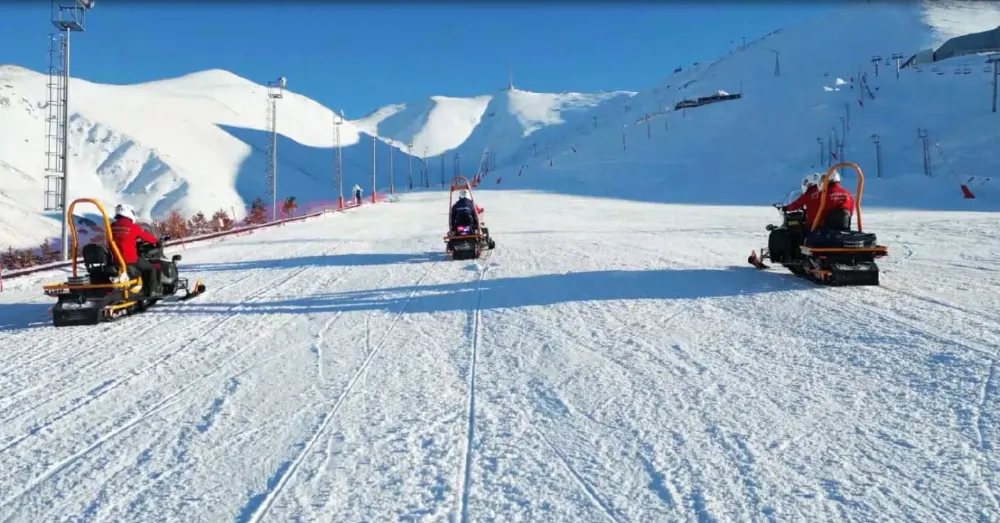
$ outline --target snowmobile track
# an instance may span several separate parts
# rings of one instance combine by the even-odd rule
[[[472,448],[475,434],[474,429],[476,418],[476,377],[478,353],[482,326],[482,313],[481,309],[483,280],[490,267],[488,263],[492,258],[494,250],[490,250],[484,261],[484,267],[478,274],[476,303],[473,327],[470,339],[470,357],[467,406],[467,430],[464,451],[462,478],[462,491],[459,510],[460,521],[464,523],[468,522],[469,497],[471,489],[471,469],[473,452]]]
[[[331,407],[313,434],[274,485],[267,493],[265,498],[256,511],[247,519],[247,523],[256,523],[262,520],[270,511],[274,503],[283,491],[288,482],[294,477],[305,458],[309,455],[313,447],[324,433],[360,379],[366,372],[374,358],[383,346],[408,308],[413,299],[420,290],[421,285],[444,260],[440,259],[433,264],[414,284],[414,288],[377,345],[369,353],[358,370],[353,374],[343,391]]]
[[[268,290],[290,281],[313,266],[305,266],[286,276],[280,276],[259,287],[247,295],[242,304],[231,307],[224,312],[229,314],[221,318],[211,318],[201,321],[188,323],[176,332],[183,333],[196,329],[202,332],[176,349],[166,354],[149,365],[139,370],[133,369],[119,374],[109,380],[111,385],[103,388],[100,392],[74,404],[73,408],[60,412],[57,416],[35,428],[40,429],[48,426],[91,403],[135,378],[158,366],[201,340],[206,336],[225,324],[240,316],[240,307],[244,304],[256,301],[266,296]],[[34,434],[37,430],[25,434],[9,443],[0,449],[0,453],[7,451]],[[43,403],[30,407],[34,409],[68,395],[72,391],[68,390],[49,396]],[[107,359],[92,365],[88,368],[111,360]],[[163,321],[171,321],[172,316]],[[24,413],[16,414],[13,419]],[[153,347],[154,352],[160,347]]]

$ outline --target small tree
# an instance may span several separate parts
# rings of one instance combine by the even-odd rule
[[[258,197],[252,203],[250,213],[244,221],[248,224],[261,224],[266,223],[267,219],[266,206],[262,199]]]
[[[179,211],[174,210],[169,214],[167,218],[163,223],[163,232],[173,238],[183,238],[189,235],[187,220],[181,215]]]
[[[213,228],[217,230],[224,231],[229,230],[233,228],[233,220],[225,210],[219,209],[212,215]]]
[[[213,232],[213,227],[209,223],[203,212],[198,211],[189,221],[188,226],[188,231],[193,235],[207,234],[208,233]]]
[[[8,270],[12,270],[17,268],[18,254],[12,247],[8,247],[8,250],[0,255],[0,266]]]
[[[283,207],[283,211],[285,216],[293,216],[297,207],[296,198],[293,196],[289,196],[284,200]]]
[[[42,263],[46,263],[56,261],[58,261],[60,253],[57,253],[51,245],[49,239],[45,239],[42,243],[39,249],[39,261]]]

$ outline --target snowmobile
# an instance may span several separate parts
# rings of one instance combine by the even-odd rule
[[[877,244],[876,234],[863,232],[861,203],[864,181],[862,170],[857,164],[844,162],[834,165],[824,174],[820,183],[819,211],[812,223],[806,223],[804,210],[781,212],[782,204],[774,204],[783,217],[781,226],[769,224],[765,229],[769,231],[768,248],[762,248],[760,256],[753,250],[747,261],[758,269],[765,270],[771,268],[762,261],[768,259],[782,265],[794,274],[822,285],[847,286],[879,285],[879,269],[875,260],[888,255],[888,248]],[[830,176],[839,168],[851,168],[857,173],[858,183],[855,198],[855,213],[857,217],[857,231],[850,230],[850,216],[846,211],[834,210],[827,213],[824,224],[819,223],[825,203]]]
[[[112,239],[111,223],[103,207],[98,201],[87,198],[73,200],[66,212],[68,217],[72,217],[74,208],[78,203],[91,203],[97,207],[103,219],[104,243],[91,243],[84,245],[81,252],[87,275],[79,275],[77,257],[72,260],[72,275],[63,283],[48,284],[43,287],[45,295],[56,298],[57,302],[51,311],[54,326],[95,325],[105,321],[111,321],[123,316],[143,311],[160,301],[180,301],[196,297],[205,291],[205,286],[199,279],[190,287],[187,279],[178,277],[177,263],[182,257],[176,254],[170,259],[165,259],[162,244],[168,237],[161,237],[161,241],[155,245],[138,241],[139,256],[150,261],[156,271],[156,281],[150,283],[148,293],[143,293],[143,283],[140,271],[124,264],[117,246]],[[77,252],[78,240],[75,222],[71,219],[67,222],[70,228],[70,252]],[[153,232],[148,225],[140,225],[149,232]]]
[[[449,221],[449,232],[444,238],[447,253],[455,260],[474,259],[479,258],[484,250],[491,250],[495,248],[495,243],[490,236],[481,217],[482,210],[476,204],[472,196],[471,185],[465,177],[455,176],[450,183],[449,205],[448,209]],[[475,214],[471,222],[461,223],[452,223],[461,220],[455,220],[452,214],[452,206],[454,202],[454,192],[465,190],[472,201]]]

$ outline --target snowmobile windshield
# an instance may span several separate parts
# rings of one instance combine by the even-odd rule
[[[788,205],[796,200],[802,193],[800,187],[795,189],[791,189],[785,196],[781,201],[783,205]]]

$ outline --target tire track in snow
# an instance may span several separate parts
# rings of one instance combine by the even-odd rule
[[[99,399],[108,393],[144,374],[197,343],[220,327],[241,315],[241,309],[243,305],[257,301],[266,296],[269,290],[283,285],[310,269],[317,268],[308,264],[288,275],[282,275],[257,288],[246,296],[242,303],[226,309],[223,313],[231,313],[221,318],[210,318],[201,322],[193,322],[186,328],[179,332],[187,332],[197,327],[202,332],[179,347],[139,370],[131,369],[101,383],[98,387],[89,389],[83,400],[72,401],[73,406],[42,423],[31,427],[27,432],[0,448],[0,454],[9,451],[42,430]],[[56,399],[68,396],[74,390],[67,388],[64,392],[53,396],[41,404],[33,406],[33,410]],[[172,332],[172,336],[167,338],[167,345],[176,338],[177,332]],[[152,350],[155,352],[164,345],[159,345]],[[24,413],[20,413],[9,419],[15,419]],[[204,329],[200,327],[210,323],[212,324]],[[335,249],[327,249],[323,255],[327,252]],[[171,316],[167,321],[175,318]]]
[[[996,390],[995,379],[997,362],[1000,357],[1000,347],[994,353],[980,347],[976,347],[956,338],[936,333],[890,314],[879,311],[852,298],[838,294],[830,290],[820,288],[820,292],[831,298],[831,301],[841,301],[853,305],[867,314],[902,327],[909,331],[938,342],[946,346],[955,346],[985,357],[990,363],[987,375],[982,381],[983,385],[976,405],[971,409],[973,418],[972,429],[976,435],[976,442],[981,455],[992,448],[987,440],[984,440],[984,431],[983,413],[989,393]],[[993,487],[990,480],[991,475],[982,473],[983,465],[980,460],[976,460],[976,465],[981,471],[983,490],[990,498],[996,510],[1000,511],[1000,496]],[[817,305],[816,300],[810,296],[805,299]]]
[[[140,489],[133,494],[128,508],[132,511],[137,510],[139,499],[143,497],[144,493],[172,478],[179,472],[183,472],[187,469],[168,469],[143,485]],[[235,381],[240,376],[302,347],[291,345],[285,349],[270,355],[244,368],[238,372],[223,379],[224,384]],[[335,326],[343,316],[344,311],[337,311],[332,317],[327,320],[316,334],[312,347],[314,355],[317,351],[315,349],[325,343],[325,333]],[[230,391],[227,387],[226,393],[222,396],[215,398],[202,418],[203,422],[199,425],[198,432],[204,432],[208,426],[203,429],[202,425],[219,414],[227,396],[231,395],[235,390]],[[187,452],[186,444],[195,434],[182,430],[175,448],[174,455],[182,455]],[[295,315],[290,315],[276,327],[272,327],[274,331],[278,331],[298,319]],[[319,387],[313,384],[312,388],[320,399],[327,400]],[[377,288],[394,275],[389,273],[373,286]],[[256,345],[269,339],[265,337],[256,338],[252,345]],[[320,366],[317,370],[321,374],[322,370]],[[346,267],[347,271],[355,267]],[[233,354],[234,358],[240,354]],[[150,452],[150,448],[143,452]],[[320,387],[324,386],[321,381]],[[341,277],[335,280],[340,281]]]
[[[41,475],[30,481],[20,493],[0,503],[1,508],[23,497],[41,485],[47,480],[114,438],[123,434],[138,426],[142,422],[200,391],[197,385],[227,368],[227,363],[254,347],[268,340],[268,336],[260,336],[231,354],[210,371],[201,375],[130,421],[106,433],[82,450],[61,461]],[[243,304],[258,300],[267,294],[267,289],[279,287],[311,268],[316,270],[317,266],[306,266],[289,275],[279,277],[253,291]],[[294,349],[293,345],[285,349],[249,364],[226,378],[227,382],[280,357]],[[157,366],[168,358],[200,340],[204,336],[198,336],[170,354],[137,372],[133,370],[122,375],[130,374],[137,376]],[[236,312],[215,323],[214,328],[241,314]],[[295,320],[295,316],[290,316],[274,330],[280,329]],[[103,390],[101,396],[124,382],[120,382]],[[73,411],[67,411],[51,422],[55,422]],[[227,309],[227,312],[240,307],[239,305]],[[95,397],[87,400],[84,404],[94,401]],[[15,445],[8,445],[4,450],[8,450]],[[78,410],[82,405],[71,410]]]
[[[68,377],[82,373],[82,372],[119,358],[134,351],[141,346],[137,344],[131,344],[129,349],[123,352],[114,353],[110,357],[97,361],[92,361],[81,367],[75,366],[58,377],[47,382],[21,389],[12,395],[8,396],[5,400],[14,400],[28,393],[48,386],[53,382],[59,382]],[[100,340],[87,348],[48,366],[38,371],[40,373],[107,346],[106,338],[125,331],[130,325],[126,317],[111,325],[115,329],[108,329],[96,336]],[[136,333],[128,334],[134,339],[141,339],[144,334],[154,331],[176,319],[171,315],[164,315],[163,319]],[[236,285],[258,274],[261,271],[255,271],[243,277],[230,282],[212,290],[216,291]],[[31,406],[32,411],[66,394],[50,396],[44,402]],[[172,331],[176,333],[185,333],[201,323],[188,323],[179,330]],[[66,352],[66,348],[58,344],[52,344],[55,348],[52,352]],[[22,368],[34,362],[44,359],[48,356],[42,356],[19,366]],[[17,414],[0,422],[4,424],[22,414]],[[2,408],[7,408],[17,402],[12,401]],[[50,339],[65,341],[62,337],[54,337]],[[9,372],[3,376],[11,375]],[[80,334],[74,330],[74,334]]]
[[[482,287],[485,276],[491,266],[489,264],[495,251],[492,249],[484,261],[485,265],[478,275],[476,304],[473,316],[473,323],[470,342],[470,358],[467,400],[467,428],[463,459],[462,480],[462,491],[459,510],[460,520],[464,523],[468,521],[469,498],[471,487],[472,446],[474,439],[474,427],[476,419],[476,379],[477,363],[482,324]]]
[[[603,501],[597,496],[597,492],[588,484],[583,476],[573,467],[568,458],[537,429],[533,425],[529,424],[531,428],[539,438],[542,441],[554,452],[579,488],[583,491],[586,497],[596,506],[600,508],[607,519],[617,523],[621,522],[614,508]]]
[[[426,279],[444,260],[437,260],[431,267],[414,285],[414,288],[377,345],[371,350],[359,369],[355,372],[343,391],[332,406],[329,412],[324,415],[315,431],[296,456],[290,461],[283,462],[268,481],[265,491],[252,497],[243,507],[236,519],[238,523],[255,523],[260,521],[269,513],[275,502],[289,482],[295,475],[305,458],[326,430],[375,357],[386,342]]]

